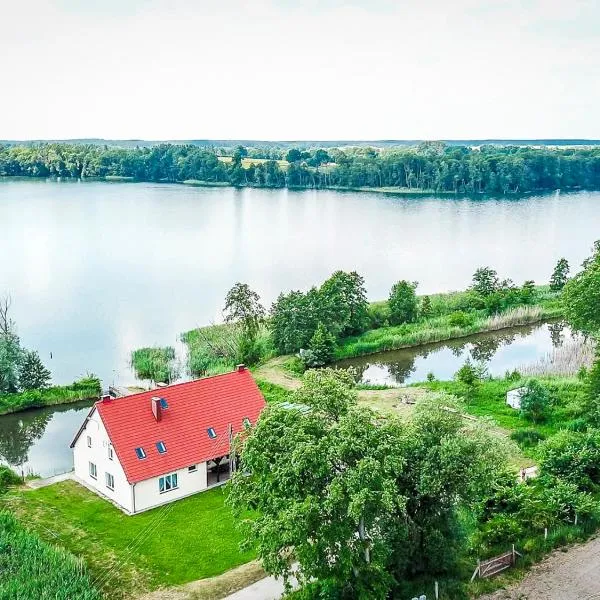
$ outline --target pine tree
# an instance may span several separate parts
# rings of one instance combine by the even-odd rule
[[[309,367],[319,367],[330,363],[333,359],[336,345],[335,339],[331,333],[326,329],[322,322],[319,323],[309,344],[309,350],[305,353],[304,362]]]
[[[45,367],[36,351],[25,351],[20,367],[19,382],[20,388],[26,391],[47,388],[51,378],[51,372]]]
[[[427,295],[422,298],[420,309],[420,317],[425,319],[430,317],[432,313],[432,307],[431,300],[430,296]]]

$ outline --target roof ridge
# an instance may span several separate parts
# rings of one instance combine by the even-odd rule
[[[150,392],[159,392],[165,389],[169,389],[203,381],[214,379],[220,377],[237,373],[249,372],[247,366],[244,370],[240,371],[236,369],[223,373],[219,373],[176,383],[170,384],[163,387],[159,387],[116,398],[112,400],[120,400],[136,398],[137,397]],[[99,399],[93,405],[100,405],[104,403],[103,399]]]

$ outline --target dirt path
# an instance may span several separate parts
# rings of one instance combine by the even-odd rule
[[[416,401],[427,393],[425,389],[404,387],[379,390],[358,390],[359,401],[376,409],[389,412],[404,413],[409,412]],[[290,390],[297,389],[301,384],[301,379],[284,369],[282,365],[289,357],[284,355],[270,360],[255,371],[256,378],[264,380]]]
[[[505,590],[501,590],[490,595],[481,596],[479,600],[600,600],[600,537],[596,537],[585,544],[573,547],[566,552],[556,551],[539,564],[534,566],[520,583]]]

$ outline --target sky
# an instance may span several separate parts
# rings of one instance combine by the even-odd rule
[[[595,0],[212,0],[0,0],[0,139],[59,139],[97,137],[112,139],[248,139],[281,140],[539,138],[600,138],[600,3]]]

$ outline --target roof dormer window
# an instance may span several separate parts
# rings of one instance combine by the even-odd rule
[[[161,397],[159,401],[160,403],[161,408],[164,410],[164,409],[168,409],[168,404],[166,399]]]
[[[162,441],[160,441],[156,443],[156,447],[159,453],[161,454],[166,453],[166,446],[164,442]]]
[[[214,428],[212,427],[211,427],[207,429],[207,433],[210,439],[216,439],[217,435],[217,434]]]

